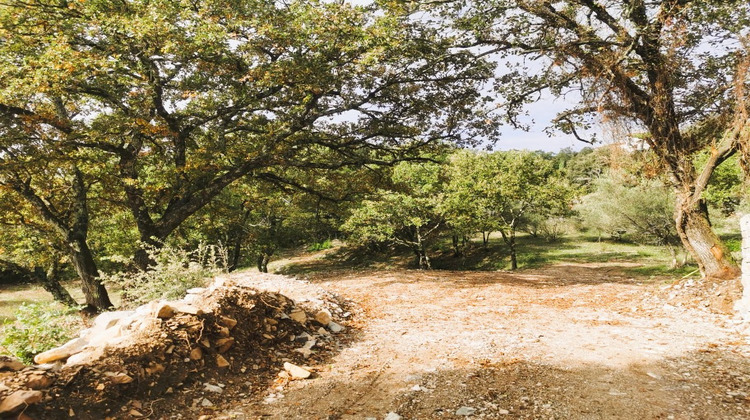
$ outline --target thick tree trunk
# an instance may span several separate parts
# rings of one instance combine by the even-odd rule
[[[140,234],[140,246],[135,252],[133,261],[136,268],[142,271],[146,271],[148,267],[152,266],[156,263],[151,257],[149,253],[149,249],[160,250],[163,246],[165,237],[163,238],[157,236],[148,231],[142,231]]]
[[[82,288],[84,293],[87,309],[91,311],[98,312],[109,309],[113,306],[106,290],[99,278],[99,273],[91,252],[85,240],[75,240],[68,243],[68,256],[82,282]]]
[[[739,268],[726,247],[711,227],[705,208],[700,204],[690,204],[694,202],[687,197],[677,195],[676,227],[682,243],[697,263],[702,274],[705,278],[720,279],[728,279],[737,278],[740,274]]]

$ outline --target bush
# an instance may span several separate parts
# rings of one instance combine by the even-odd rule
[[[103,283],[110,285],[114,285],[122,289],[122,306],[137,306],[157,299],[177,299],[183,297],[190,288],[206,286],[207,279],[226,271],[226,254],[223,248],[218,246],[199,244],[198,248],[192,251],[166,246],[159,248],[151,247],[147,249],[150,259],[155,263],[144,271],[140,270],[133,272],[120,272],[102,276]]]
[[[67,308],[55,303],[49,302],[47,303],[25,303],[20,306],[15,313],[15,321],[8,321],[2,328],[1,350],[17,357],[26,363],[31,363],[35,355],[58,346],[73,338],[83,326],[83,322],[75,308]]]
[[[317,243],[311,244],[313,245],[308,246],[307,251],[310,252],[319,251],[329,249],[333,247],[333,245],[330,239],[326,239],[325,241]]]

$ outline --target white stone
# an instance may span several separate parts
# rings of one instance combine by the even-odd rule
[[[311,376],[311,372],[303,368],[288,362],[284,362],[284,370],[286,370],[293,379],[306,379]]]
[[[34,357],[34,362],[37,364],[44,364],[68,358],[72,355],[76,354],[82,351],[83,349],[88,343],[86,339],[81,337],[69,341],[62,346],[55,348],[39,354]]]
[[[210,392],[221,394],[223,392],[223,388],[219,386],[208,383],[204,383],[204,390]]]
[[[96,332],[103,331],[111,328],[115,326],[122,320],[129,317],[135,313],[135,311],[113,311],[111,312],[104,312],[97,316],[95,320],[91,329]]]
[[[390,412],[385,416],[384,420],[401,420],[402,418],[401,416],[394,412]]]
[[[328,329],[332,332],[337,333],[341,332],[345,330],[345,327],[342,326],[334,322],[330,322],[328,325]]]
[[[457,410],[456,409],[455,415],[460,416],[469,416],[473,415],[476,411],[476,409],[471,407],[462,407]]]
[[[67,367],[79,365],[87,365],[92,363],[102,358],[107,347],[103,345],[98,345],[96,346],[87,347],[82,351],[70,356],[67,360],[65,366]]]

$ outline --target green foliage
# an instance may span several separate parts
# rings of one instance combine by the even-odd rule
[[[330,249],[333,247],[332,241],[330,239],[326,239],[325,241],[315,243],[307,247],[307,251],[310,252],[319,251],[323,250]]]
[[[211,245],[199,244],[194,250],[190,251],[169,246],[157,247],[147,247],[149,256],[153,263],[146,270],[126,271],[103,275],[102,279],[105,283],[122,289],[122,301],[124,306],[133,307],[158,299],[177,299],[183,297],[189,289],[196,287],[204,287],[212,276],[225,272],[226,262],[226,252],[222,247]],[[111,257],[122,262],[128,261],[121,257]]]
[[[291,189],[322,195],[338,176],[329,173],[390,164],[428,150],[445,141],[466,144],[497,131],[483,108],[491,99],[479,93],[492,67],[468,50],[453,50],[451,36],[412,19],[410,13],[378,6],[359,7],[346,2],[295,0],[286,2],[219,0],[180,1],[166,0],[112,2],[102,1],[48,2],[9,0],[0,9],[0,189],[12,190],[24,217],[13,222],[44,230],[49,238],[80,252],[79,276],[90,285],[96,285],[98,256],[133,253],[132,244],[168,242],[186,221],[215,200],[230,185],[244,179],[250,184],[265,180],[284,193]],[[302,220],[286,215],[277,216],[241,203],[229,203],[239,212],[224,219],[220,237],[234,246],[248,235],[228,235],[234,226],[242,227],[243,212],[250,208],[254,213],[245,226],[265,225],[251,233],[258,239],[239,244],[266,252],[280,243],[278,230]],[[205,233],[191,234],[182,229],[176,242],[191,242]],[[137,265],[145,267],[145,253],[135,249]]]
[[[709,182],[703,194],[708,204],[720,210],[724,216],[728,216],[736,211],[743,197],[743,177],[739,162],[739,157],[735,155],[726,160],[713,171]],[[709,153],[705,152],[696,157],[696,167],[700,169],[704,166],[709,157]]]
[[[740,252],[741,250],[742,239],[738,238],[729,238],[731,239],[726,239],[724,242],[730,252]]]
[[[74,337],[83,325],[82,319],[77,313],[77,309],[62,307],[58,304],[48,303],[25,303],[20,306],[15,314],[15,320],[7,323],[2,327],[1,332],[2,339],[0,349],[17,357],[27,363],[31,363],[35,355],[60,345]]]
[[[438,192],[442,189],[440,177],[441,167],[438,163],[426,162],[421,163],[403,162],[394,167],[392,175],[392,190],[380,189],[368,199],[362,201],[359,207],[354,209],[341,229],[351,234],[350,238],[361,243],[371,242],[393,242],[410,248],[416,254],[420,268],[429,268],[430,264],[427,249],[430,243],[435,239],[443,221],[438,205],[440,196]]]
[[[675,225],[684,244],[707,276],[734,276],[740,270],[726,252],[712,253],[701,251],[716,246],[723,247],[700,206],[705,183],[716,165],[736,152],[740,136],[732,132],[731,122],[744,118],[733,103],[747,91],[740,64],[747,55],[747,30],[750,25],[750,2],[737,0],[671,1],[531,1],[495,0],[489,3],[483,2],[447,1],[429,2],[435,13],[443,13],[447,28],[461,34],[463,44],[485,47],[506,71],[499,74],[493,86],[505,119],[515,125],[525,125],[529,105],[550,95],[567,99],[565,108],[552,121],[553,128],[581,140],[591,142],[586,133],[597,121],[608,122],[619,139],[634,138],[632,127],[644,131],[636,136],[654,153],[657,172],[668,175],[675,194]],[[702,171],[695,170],[694,159],[697,153],[710,149],[711,158]]]
[[[636,242],[649,244],[673,246],[680,243],[677,234],[673,218],[675,196],[661,180],[627,176],[621,173],[612,171],[594,181],[594,192],[583,197],[577,208],[586,226],[617,238],[624,235]]]

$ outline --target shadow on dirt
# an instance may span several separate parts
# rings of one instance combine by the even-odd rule
[[[572,368],[562,368],[513,359],[504,363],[479,363],[463,369],[447,369],[408,375],[402,372],[379,372],[364,376],[355,374],[351,381],[328,381],[324,378],[288,393],[285,399],[271,406],[255,406],[253,415],[265,418],[312,418],[349,419],[369,417],[383,418],[388,412],[395,412],[407,419],[464,419],[466,415],[456,415],[458,410],[483,418],[574,419],[731,419],[750,418],[750,401],[747,397],[747,382],[750,377],[750,360],[726,349],[691,352],[680,358],[663,360],[654,364],[630,366],[620,369],[591,365]]]
[[[381,277],[385,280],[373,284],[374,287],[383,287],[395,284],[403,284],[432,282],[439,287],[462,288],[479,288],[489,285],[501,285],[525,287],[537,289],[580,285],[619,284],[634,285],[666,281],[666,278],[637,279],[626,274],[627,265],[618,265],[588,266],[569,264],[559,264],[554,266],[541,269],[512,272],[497,271],[493,272],[482,271],[408,270],[373,271],[363,270],[332,270],[309,272],[305,277],[314,282],[324,282],[334,277],[341,281],[356,281],[363,276],[368,275]]]

